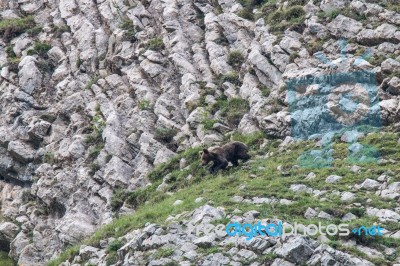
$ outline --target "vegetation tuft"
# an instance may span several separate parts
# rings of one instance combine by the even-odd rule
[[[270,13],[265,17],[265,21],[271,28],[271,32],[281,32],[287,29],[293,30],[295,31],[302,32],[304,28],[305,14],[303,7],[299,5],[294,5],[296,6],[291,6],[285,9],[281,9],[275,10]]]
[[[27,31],[27,30],[35,28],[36,24],[34,20],[33,16],[27,16],[27,17],[11,19],[6,19],[0,20],[0,34],[4,35],[3,36],[3,40],[8,43],[12,38],[17,36]]]
[[[36,54],[40,56],[45,56],[50,49],[51,49],[51,45],[43,42],[37,41],[34,44],[34,45],[33,49],[28,50],[27,53],[28,55],[32,55]]]
[[[146,44],[146,48],[150,50],[156,51],[160,51],[164,49],[165,47],[162,39],[160,38],[153,38],[155,39],[150,39]]]

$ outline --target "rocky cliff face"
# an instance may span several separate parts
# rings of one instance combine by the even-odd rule
[[[381,112],[384,125],[399,123],[400,67],[400,17],[398,4],[394,1],[381,5],[376,1],[283,1],[260,3],[229,0],[211,1],[184,0],[146,1],[122,0],[41,0],[33,1],[0,1],[1,21],[0,63],[1,67],[0,92],[0,173],[1,203],[0,246],[22,265],[41,265],[69,245],[77,243],[92,234],[96,229],[112,220],[111,197],[118,188],[134,190],[148,184],[147,173],[154,167],[189,147],[219,143],[235,130],[245,134],[261,130],[270,136],[282,138],[290,134],[290,121],[284,84],[288,79],[315,76],[337,71],[373,70],[378,79]],[[346,63],[338,64],[344,51],[337,41],[341,38],[348,39]],[[318,52],[327,56],[325,61],[315,56]],[[132,209],[123,206],[121,213],[130,213]],[[339,67],[333,71],[329,62],[333,62]],[[368,48],[370,56],[361,57]]]

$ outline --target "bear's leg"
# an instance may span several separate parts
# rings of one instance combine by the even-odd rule
[[[236,159],[232,160],[233,167],[234,166],[238,166],[239,165],[238,160],[239,159],[234,158]]]
[[[220,170],[221,169],[223,170],[228,166],[228,162],[225,160],[218,160],[218,162],[214,162],[214,164],[210,171],[213,174]]]
[[[217,163],[216,165],[215,161],[209,170],[210,173],[213,174],[216,172]]]
[[[250,159],[252,157],[246,153],[245,153],[243,154],[242,154],[241,158],[243,161],[244,162]]]

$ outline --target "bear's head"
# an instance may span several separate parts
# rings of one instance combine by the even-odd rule
[[[208,149],[202,149],[204,150],[199,152],[199,153],[201,161],[201,165],[204,166],[208,164],[209,162],[213,161],[216,155],[216,154],[212,152],[207,150]]]

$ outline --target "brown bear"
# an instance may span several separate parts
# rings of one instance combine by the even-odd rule
[[[204,166],[208,164],[212,160],[213,164],[210,169],[210,173],[214,174],[219,170],[224,169],[228,166],[228,162],[232,162],[233,166],[238,166],[238,160],[248,161],[251,157],[248,153],[248,147],[242,142],[235,141],[224,145],[220,147],[213,147],[209,149],[203,149],[203,151],[200,151],[201,165]]]

